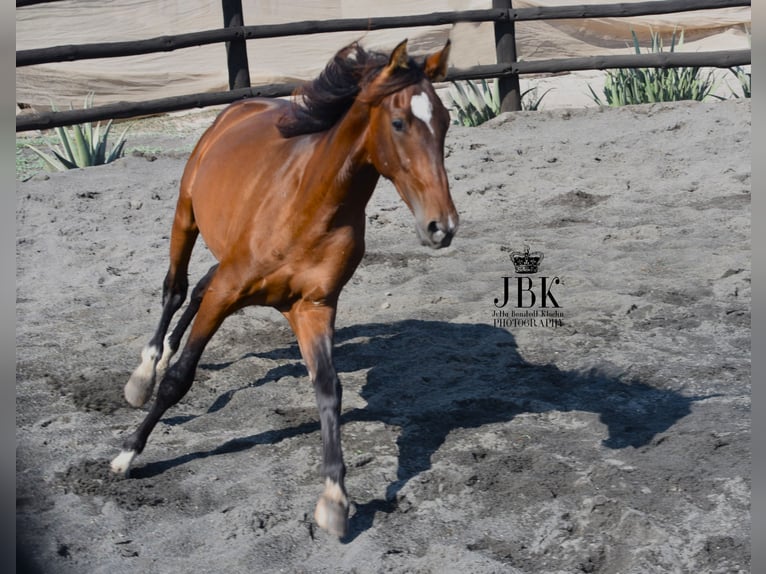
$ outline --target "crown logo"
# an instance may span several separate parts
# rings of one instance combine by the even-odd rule
[[[537,273],[540,264],[543,259],[543,253],[538,251],[534,252],[530,252],[530,248],[526,245],[523,252],[515,251],[511,252],[510,257],[517,273],[522,274],[528,274]]]

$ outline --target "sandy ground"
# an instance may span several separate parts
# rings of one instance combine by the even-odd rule
[[[169,229],[183,161],[208,120],[187,116],[135,125],[129,145],[140,150],[109,166],[33,177],[17,184],[17,432],[17,545],[21,571],[46,573],[323,572],[619,573],[749,573],[750,489],[750,102],[680,103],[612,109],[564,110],[506,114],[479,128],[450,128],[446,162],[462,228],[450,248],[436,253],[418,245],[409,212],[386,182],[368,205],[368,253],[341,298],[335,358],[344,388],[343,438],[353,512],[350,535],[340,542],[314,527],[311,515],[322,485],[318,473],[320,442],[314,399],[292,335],[280,315],[268,309],[248,309],[228,319],[206,351],[193,389],[159,424],[128,479],[111,476],[107,463],[144,415],[123,402],[121,391],[158,319]],[[508,254],[525,246],[544,252],[533,308],[516,309],[516,276]],[[191,272],[195,280],[211,261],[200,245]],[[539,287],[544,276],[555,300],[542,309]],[[503,299],[504,277],[510,277],[511,301],[501,310],[493,301]]]

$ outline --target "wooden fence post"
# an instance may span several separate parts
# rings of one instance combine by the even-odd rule
[[[246,47],[246,42],[244,38],[226,42],[228,71],[229,79],[229,87],[231,90],[250,87],[249,67],[248,63]],[[244,25],[242,6],[241,0],[222,0],[224,27],[240,27]]]
[[[499,64],[508,64],[517,62],[515,32],[515,21],[509,18],[507,22],[494,22],[494,28],[497,62]],[[521,110],[521,102],[519,80],[518,74],[497,78],[501,103],[501,112]],[[512,7],[512,0],[493,0],[491,8],[507,10],[509,14]]]

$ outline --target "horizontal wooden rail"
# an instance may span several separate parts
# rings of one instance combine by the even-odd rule
[[[47,3],[59,2],[63,0],[16,0],[16,8]],[[639,3],[623,3],[615,6],[631,7],[636,5]],[[652,14],[659,14],[661,9],[661,8],[654,6]],[[677,3],[672,1],[663,0],[662,4],[672,4]],[[657,4],[656,0],[652,1],[646,2],[643,4]],[[697,0],[684,0],[693,3],[699,4]],[[675,8],[670,11],[684,11]],[[739,6],[741,4],[732,4],[735,6]],[[591,8],[591,6],[586,6],[587,8]],[[722,6],[714,6],[718,8]],[[533,10],[537,8],[529,8]],[[699,9],[698,7],[693,9]]]
[[[512,64],[497,64],[476,66],[466,70],[456,70],[448,75],[450,81],[486,78],[494,78],[514,74],[558,73],[567,71],[604,70],[618,68],[641,68],[706,67],[727,68],[751,64],[751,50],[729,50],[697,53],[666,52],[637,55],[611,55],[527,61],[519,61]]]
[[[457,22],[481,22],[508,19],[507,11],[489,9],[454,12],[441,12],[403,17],[360,18],[322,21],[304,21],[284,24],[256,25],[218,29],[171,36],[163,36],[144,40],[57,46],[53,47],[16,51],[16,67],[46,63],[101,58],[119,57],[174,50],[195,46],[239,40],[246,40],[336,32],[359,31],[453,24]]]
[[[80,123],[112,119],[125,119],[161,113],[228,104],[238,100],[253,97],[278,97],[290,95],[297,88],[299,84],[272,84],[261,86],[255,86],[222,92],[207,92],[183,96],[163,98],[139,102],[119,102],[85,109],[17,115],[16,120],[16,132],[39,129],[46,129]]]
[[[22,7],[40,4],[58,2],[64,0],[16,0],[16,8]]]
[[[588,57],[525,61],[521,61],[508,65],[498,64],[477,66],[465,69],[451,69],[445,81],[503,77],[513,74],[553,73],[580,70],[600,70],[625,67],[718,67],[725,68],[751,64],[751,50],[734,50],[700,53],[669,52],[637,55],[594,56]],[[132,103],[121,102],[85,109],[20,115],[16,117],[16,132],[45,129],[89,121],[96,121],[114,118],[119,119],[230,103],[241,99],[258,96],[277,97],[290,95],[299,84],[273,84],[223,92],[205,93]]]
[[[714,9],[751,6],[751,0],[650,0],[644,2],[609,4],[576,5],[527,7],[511,10],[511,19],[518,21],[593,18],[627,17],[655,15]]]
[[[400,17],[361,18],[321,21],[305,21],[292,23],[225,28],[185,34],[162,36],[144,40],[57,46],[16,51],[16,67],[47,63],[89,59],[118,57],[168,51],[220,42],[346,31],[367,31],[385,29],[453,24],[459,22],[497,22],[513,20],[520,21],[639,16],[722,8],[750,6],[752,0],[653,0],[645,2],[604,5],[585,5],[520,8],[509,11],[493,9],[435,13]]]

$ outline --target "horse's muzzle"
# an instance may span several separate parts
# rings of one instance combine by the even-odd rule
[[[422,244],[435,249],[447,247],[451,244],[452,239],[457,231],[457,227],[450,221],[447,225],[437,221],[431,221],[426,227],[425,231],[418,230]]]

